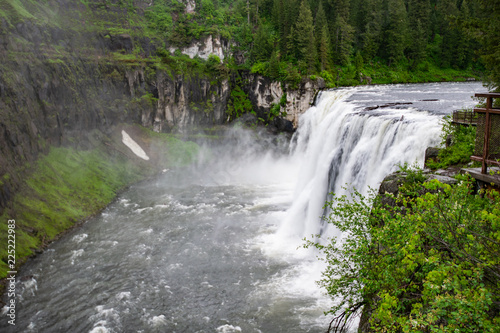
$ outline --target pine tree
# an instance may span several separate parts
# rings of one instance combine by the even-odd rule
[[[457,7],[455,1],[451,0],[441,0],[437,7],[438,17],[442,18],[441,19],[440,30],[440,34],[443,39],[441,46],[440,66],[445,67],[450,67],[454,62],[457,41],[459,37],[459,33],[458,30],[450,25],[450,16],[458,16],[459,12]]]
[[[487,79],[490,87],[489,88],[493,90],[500,91],[500,33],[500,0],[478,0],[480,6],[478,16],[481,16],[475,21],[476,28],[475,33],[482,43],[480,51],[484,63],[487,69]]]
[[[348,65],[352,49],[352,44],[354,37],[354,28],[350,25],[347,22],[344,18],[339,16],[336,20],[334,42],[335,40],[335,52],[334,56],[336,60],[336,62],[342,65]]]
[[[471,62],[472,53],[471,40],[464,31],[458,29],[458,39],[456,43],[456,50],[453,65],[463,69]],[[458,19],[459,22],[466,22],[470,20],[470,13],[468,3],[464,0],[463,1],[459,10],[460,12]]]
[[[271,54],[273,50],[273,45],[271,39],[271,35],[269,27],[263,24],[260,24],[255,35],[254,40],[254,44],[252,50],[252,57],[254,61],[268,61]]]
[[[273,51],[270,58],[269,67],[269,75],[272,79],[277,80],[281,79],[280,78],[279,67],[279,61],[277,55],[276,50],[273,50]]]
[[[334,35],[332,36],[334,52],[334,57],[337,63],[344,65],[348,64],[351,53],[352,45],[354,38],[354,28],[349,23],[349,0],[330,0],[334,8],[336,15],[333,26]]]
[[[318,5],[318,9],[317,9],[314,23],[315,31],[315,35],[318,36],[323,28],[323,26],[327,25],[327,20],[325,12],[321,0]]]
[[[414,68],[422,61],[426,58],[426,50],[428,38],[428,34],[430,7],[430,0],[409,0],[408,7],[408,21],[410,33],[411,43],[409,43],[409,48],[408,52],[412,67]]]
[[[330,51],[330,37],[329,35],[327,21],[324,9],[320,0],[318,7],[315,19],[315,36],[317,44],[316,48],[317,48],[318,59],[320,64],[321,71],[329,67]]]
[[[325,25],[324,24],[320,35],[319,45],[318,56],[320,64],[320,70],[322,71],[326,69],[329,69],[330,65],[329,66],[330,58],[330,41],[329,43],[330,38],[328,32],[327,26]]]
[[[317,56],[316,55],[316,48],[315,44],[313,20],[311,11],[308,4],[307,0],[302,0],[299,13],[295,27],[296,59],[306,62],[309,73],[313,71]]]
[[[274,0],[273,11],[273,16],[275,24],[278,28],[279,34],[279,48],[282,55],[294,55],[290,48],[291,47],[293,48],[289,41],[292,37],[290,36],[292,32],[293,23],[296,22],[298,10],[296,0],[284,1],[286,0]]]
[[[279,48],[282,54],[286,54],[287,44],[287,29],[285,21],[284,8],[284,0],[274,0],[273,7],[273,15],[272,15],[275,28],[278,32],[279,38]]]
[[[334,9],[336,14],[341,17],[348,21],[350,5],[350,0],[329,0],[329,1],[332,5]]]
[[[387,20],[385,30],[385,49],[389,66],[400,61],[404,57],[404,53],[407,37],[407,17],[406,8],[403,0],[387,0],[387,14],[386,12]]]
[[[363,58],[360,52],[358,50],[355,57],[355,66],[356,78],[358,78],[362,79],[362,72],[361,72],[363,68]]]
[[[362,54],[364,59],[369,60],[373,59],[377,54],[379,50],[382,38],[382,15],[381,0],[367,0],[365,4],[366,11],[365,24],[362,28],[363,28],[361,35],[362,43]]]

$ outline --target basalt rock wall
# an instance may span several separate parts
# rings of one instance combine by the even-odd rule
[[[94,131],[109,133],[113,126],[125,123],[140,124],[160,132],[179,131],[193,125],[211,125],[223,123],[229,88],[228,80],[211,78],[201,75],[183,75],[167,68],[159,69],[145,61],[158,47],[157,43],[143,37],[139,38],[128,35],[93,29],[89,18],[85,16],[63,20],[59,18],[77,13],[92,13],[92,9],[74,1],[61,0],[48,3],[55,12],[54,16],[55,24],[45,24],[32,18],[7,20],[0,17],[0,122],[0,214],[23,181],[24,172],[33,166],[40,154],[45,154],[53,146],[67,145],[83,149],[91,148],[87,136]],[[116,54],[126,57],[133,51],[134,45],[139,45],[143,53],[140,57],[143,61],[128,62],[117,58]],[[77,28],[72,28],[76,22],[82,25]]]
[[[9,19],[0,16],[0,121],[0,214],[23,181],[26,170],[33,166],[40,154],[46,154],[51,147],[64,145],[84,149],[92,148],[97,142],[88,139],[89,133],[96,131],[107,133],[118,124],[140,124],[159,132],[184,132],[191,128],[225,124],[228,119],[226,111],[235,75],[241,75],[244,82],[242,86],[259,118],[267,119],[272,106],[279,103],[286,93],[286,103],[281,108],[281,117],[277,118],[280,127],[291,131],[298,126],[298,116],[311,105],[318,90],[323,87],[323,82],[307,80],[294,87],[276,82],[257,74],[218,72],[214,75],[201,71],[185,71],[175,67],[175,60],[169,57],[159,61],[157,49],[168,50],[168,43],[142,34],[125,33],[115,29],[102,28],[105,19],[118,20],[127,13],[127,8],[119,5],[120,1],[95,1],[85,5],[80,1],[54,0],[37,3],[36,7],[28,0],[19,1],[36,15],[29,15],[8,3],[0,9],[9,12]],[[228,45],[216,35],[194,42],[197,47],[186,48],[191,51],[210,52],[215,49],[219,53],[228,51]],[[148,5],[148,1],[134,1],[135,11],[144,10]]]
[[[299,123],[299,116],[314,104],[317,93],[321,90],[325,88],[325,82],[321,77],[316,80],[305,79],[299,85],[294,85],[287,83],[283,84],[258,74],[247,73],[243,76],[246,82],[245,89],[258,116],[264,118],[269,113],[272,106],[280,103],[282,96],[286,94],[286,101],[285,105],[281,106],[281,112],[286,115],[283,118],[290,123],[296,129]]]

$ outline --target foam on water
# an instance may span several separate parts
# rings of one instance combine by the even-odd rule
[[[160,327],[165,326],[168,322],[165,316],[163,315],[158,315],[160,316],[155,316],[150,319],[149,322],[151,326],[156,328]]]
[[[242,332],[242,331],[241,327],[227,324],[226,325],[220,326],[217,329],[217,333],[231,333]]]

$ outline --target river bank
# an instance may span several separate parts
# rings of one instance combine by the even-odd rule
[[[0,263],[0,278],[5,278],[8,271],[15,271],[31,256],[41,251],[63,233],[98,213],[114,200],[118,194],[131,184],[159,173],[164,169],[181,167],[194,161],[199,146],[191,142],[184,142],[169,135],[155,133],[138,125],[120,125],[105,133],[95,130],[86,139],[72,145],[50,148],[48,154],[39,158],[36,162],[28,164],[8,177],[18,181],[22,184],[16,192],[11,194],[12,198],[1,216],[2,221],[16,220],[15,239],[15,267],[8,267],[6,257]],[[136,155],[124,142],[122,131],[126,131],[146,151],[150,158],[146,160]],[[3,222],[0,226],[0,243],[7,244],[7,224]]]

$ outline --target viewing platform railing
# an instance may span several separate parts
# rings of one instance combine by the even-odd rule
[[[475,108],[474,111],[477,115],[477,127],[475,147],[474,155],[470,159],[482,163],[481,174],[487,174],[487,164],[500,166],[500,108],[493,108],[493,99],[500,98],[500,93],[479,93],[474,96],[479,97],[486,98],[486,108]]]
[[[473,126],[477,125],[477,117],[476,113],[472,110],[468,111],[454,111],[452,115],[452,124],[469,125],[473,125]]]

